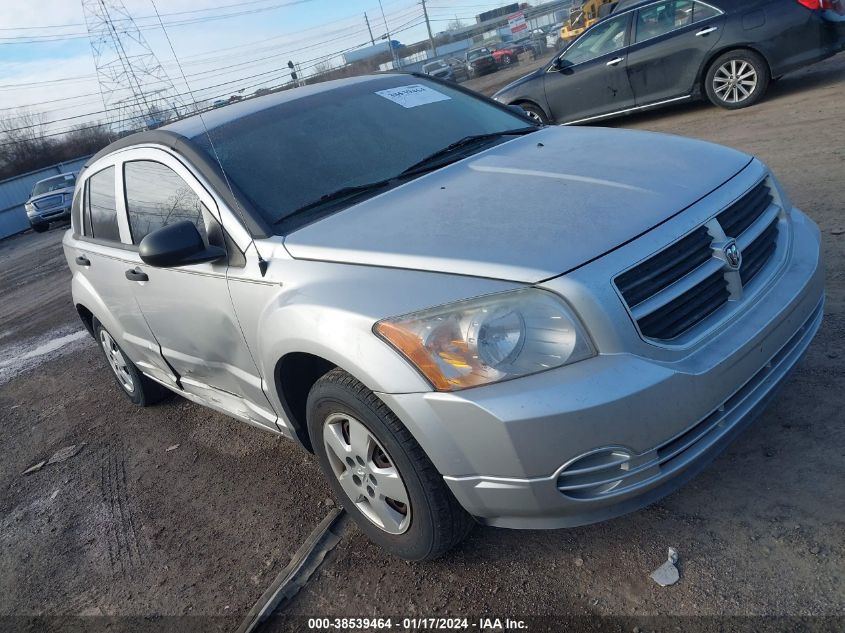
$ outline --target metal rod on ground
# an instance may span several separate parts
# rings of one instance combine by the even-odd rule
[[[237,633],[252,633],[276,610],[283,601],[289,600],[297,593],[318,567],[328,552],[332,550],[340,540],[339,533],[340,519],[346,515],[341,508],[334,508],[329,513],[312,532],[296,552],[288,564],[275,579],[250,610],[237,630]]]

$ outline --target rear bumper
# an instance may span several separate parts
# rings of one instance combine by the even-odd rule
[[[632,354],[604,354],[580,363],[517,380],[450,394],[378,394],[416,434],[459,502],[483,523],[512,528],[558,528],[593,523],[636,510],[672,492],[701,470],[743,430],[768,403],[808,347],[821,322],[824,302],[823,274],[818,228],[796,209],[792,215],[792,247],[781,271],[750,308],[700,348],[678,361],[668,362]],[[615,453],[627,456],[617,467],[589,460],[595,455]]]

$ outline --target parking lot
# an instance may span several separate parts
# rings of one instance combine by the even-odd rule
[[[841,55],[773,83],[769,96],[757,107],[728,113],[700,102],[627,118],[608,124],[683,135],[724,144],[757,155],[773,169],[794,199],[821,227],[827,271],[827,301],[822,329],[787,385],[758,421],[709,468],[679,492],[644,510],[603,524],[553,532],[521,532],[477,527],[465,542],[441,561],[408,564],[388,557],[353,526],[284,613],[315,616],[627,616],[845,616],[845,414],[845,217],[842,189],[845,178],[845,56]],[[61,252],[62,229],[43,234],[26,233],[0,242],[0,417],[0,614],[136,616],[163,625],[165,616],[202,614],[204,630],[232,630],[334,503],[314,458],[295,446],[177,397],[149,409],[134,408],[118,390],[94,340],[85,335],[70,300],[70,273]],[[676,585],[661,589],[648,574],[665,560],[670,545],[679,551],[681,578]],[[527,69],[525,65],[466,83],[489,94]],[[25,476],[24,471],[71,444],[81,451]],[[632,620],[621,629],[677,630],[661,620]],[[291,628],[291,620],[280,619],[270,627]]]

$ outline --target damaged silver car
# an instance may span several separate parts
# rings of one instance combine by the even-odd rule
[[[172,392],[294,441],[315,453],[341,503],[371,539],[403,559],[439,556],[461,540],[475,521],[508,528],[558,528],[598,522],[642,507],[678,488],[714,458],[764,407],[806,350],[822,319],[824,295],[819,231],[760,160],[724,147],[672,136],[625,130],[542,127],[508,107],[423,75],[384,74],[328,82],[255,98],[120,140],[93,156],[80,176],[74,197],[72,229],[63,238],[77,310],[104,353],[123,393],[142,406]]]

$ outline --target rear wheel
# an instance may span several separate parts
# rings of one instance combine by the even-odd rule
[[[39,223],[37,224],[32,224],[31,227],[35,232],[41,233],[46,232],[49,228],[49,224],[43,223]]]
[[[110,333],[104,328],[100,322],[95,320],[94,325],[95,336],[103,352],[115,378],[121,389],[134,404],[144,407],[157,403],[172,393],[167,389],[143,375],[125,354]]]
[[[753,51],[737,50],[723,54],[712,63],[705,78],[705,90],[710,101],[715,105],[728,109],[738,109],[754,105],[762,99],[770,83],[770,72],[766,60]]]
[[[522,107],[528,117],[536,122],[544,125],[549,124],[549,119],[540,107],[532,103],[520,103],[516,105]]]
[[[396,556],[409,560],[431,559],[441,555],[462,540],[473,524],[473,520],[457,502],[440,475],[410,433],[379,398],[346,372],[336,368],[318,380],[309,393],[307,404],[307,420],[310,439],[322,467],[337,498],[371,540]]]

